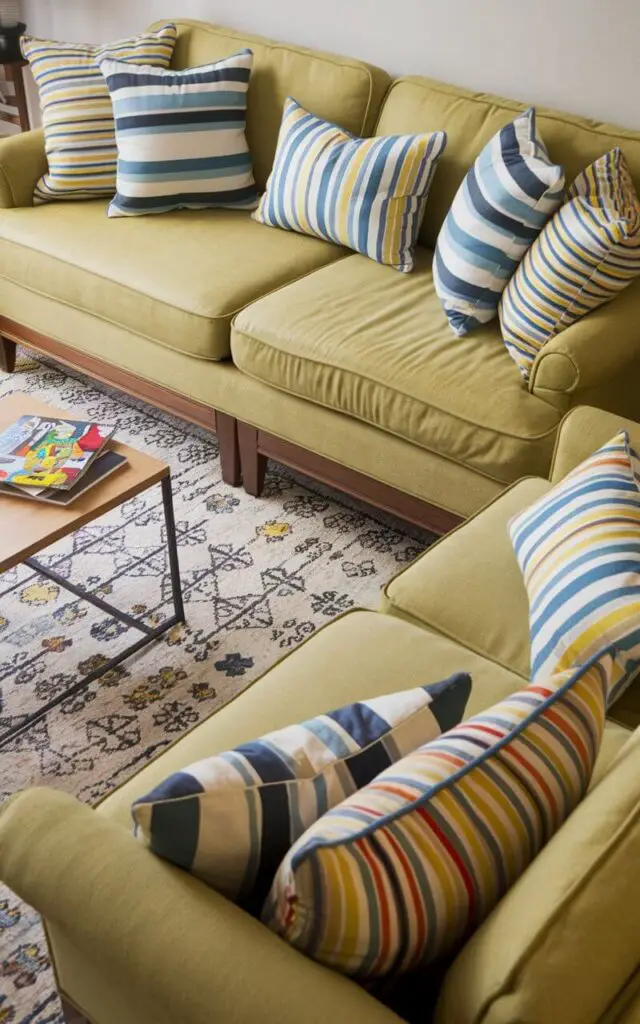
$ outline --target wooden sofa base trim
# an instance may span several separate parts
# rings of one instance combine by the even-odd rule
[[[235,418],[219,412],[204,404],[179,394],[166,387],[146,380],[124,369],[111,365],[95,356],[80,352],[58,341],[0,315],[0,369],[10,373],[15,369],[16,343],[54,357],[59,362],[81,371],[92,377],[216,434],[219,444],[223,480],[234,487],[241,484],[239,453]]]
[[[66,1024],[90,1024],[89,1020],[85,1017],[69,1002],[65,999],[61,997],[63,1015],[66,1022]]]
[[[261,495],[264,485],[267,460],[271,458],[364,502],[438,535],[445,534],[462,523],[463,518],[342,465],[275,436],[238,421],[237,427],[243,483],[246,491],[257,497]]]

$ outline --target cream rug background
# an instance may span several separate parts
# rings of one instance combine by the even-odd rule
[[[21,390],[90,419],[117,425],[117,437],[171,463],[187,623],[50,713],[46,720],[0,750],[0,801],[24,786],[43,784],[59,787],[92,804],[200,720],[214,712],[277,659],[336,615],[353,606],[377,607],[379,588],[426,545],[426,537],[375,517],[337,495],[311,487],[272,463],[265,498],[255,499],[222,483],[214,437],[143,404],[23,355],[13,376],[0,375],[0,397]],[[132,640],[132,631],[24,567],[0,576],[0,733]],[[159,487],[152,489],[48,550],[40,559],[59,573],[108,597],[109,601],[154,623],[169,611],[171,599]],[[62,1024],[38,917],[12,894],[0,886],[0,1024]]]

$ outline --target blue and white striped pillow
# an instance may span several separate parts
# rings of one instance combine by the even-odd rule
[[[438,237],[433,267],[435,286],[454,333],[460,337],[496,316],[501,294],[526,252],[563,200],[565,179],[563,169],[550,161],[545,145],[536,133],[535,110],[531,108],[499,131],[484,148],[467,174],[455,197]]]
[[[510,521],[511,538],[529,597],[532,679],[536,681],[578,667],[604,647],[611,646],[615,657],[609,702],[615,701],[640,672],[640,464],[626,432],[622,432],[584,461],[548,493]]]
[[[244,50],[221,61],[185,71],[168,71],[147,67],[133,67],[118,61],[104,60],[100,65],[113,101],[118,151],[117,191],[108,211],[112,217],[157,213],[178,209],[198,209],[214,207],[255,208],[258,196],[253,176],[251,159],[245,135],[247,94],[253,59],[252,51]]]
[[[446,144],[446,134],[440,131],[414,135],[401,135],[361,139],[308,112],[293,99],[289,97],[285,104],[273,169],[254,219],[263,224],[312,235],[350,248],[376,261],[404,272],[412,271],[414,264],[413,255],[432,179]]]
[[[207,758],[173,775],[132,806],[137,836],[158,855],[187,870],[254,913],[260,911],[279,865],[289,848],[311,824],[390,765],[461,721],[470,692],[471,677],[460,672],[445,681],[356,703],[272,733],[222,754]]]

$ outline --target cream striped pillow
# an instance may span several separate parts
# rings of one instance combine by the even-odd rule
[[[106,58],[163,68],[169,67],[177,37],[177,29],[173,23],[166,23],[158,29],[111,44],[97,46],[49,41],[26,36],[22,40],[22,51],[31,68],[39,91],[49,169],[36,186],[33,200],[36,204],[59,199],[69,200],[111,197],[115,194],[117,153],[112,103],[105,80],[100,70],[100,61]]]

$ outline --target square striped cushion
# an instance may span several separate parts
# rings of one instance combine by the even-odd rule
[[[118,151],[117,190],[108,212],[113,217],[160,213],[178,209],[198,209],[216,207],[255,208],[258,198],[246,136],[247,93],[253,60],[252,52],[248,49],[211,64],[183,71],[174,71],[130,66],[108,59],[100,64],[113,101]]]
[[[259,223],[316,236],[346,247],[403,272],[411,271],[414,265],[413,254],[424,213],[429,190],[438,161],[446,145],[446,134],[442,132],[361,139],[308,112],[290,97],[285,104],[273,169],[264,195],[254,217]]]
[[[640,275],[640,202],[623,155],[618,147],[597,160],[578,176],[568,192],[568,201],[558,211],[529,250],[503,295],[499,310],[503,338],[508,351],[527,381],[538,353],[548,340],[567,328],[593,309],[613,299],[617,293]]]
[[[583,663],[604,645],[615,644],[616,652],[610,701],[614,701],[633,680],[640,669],[640,464],[625,432],[620,432],[529,508],[513,518],[510,525],[511,538],[529,597],[532,678],[536,680]]]
[[[280,862],[293,842],[325,812],[411,750],[462,720],[472,681],[463,672],[438,683],[356,703],[272,733],[222,754],[205,759],[170,777],[132,807],[137,836],[157,854],[186,869],[250,911],[259,912]]]
[[[550,160],[545,146],[536,129],[535,112],[532,108],[501,129],[483,149],[458,190],[437,239],[433,268],[435,287],[452,329],[457,336],[462,336],[496,316],[501,294],[526,252],[564,198],[564,170]]]
[[[39,91],[49,169],[36,186],[33,202],[40,203],[60,199],[83,199],[114,196],[116,186],[116,161],[117,155],[112,104],[99,64],[106,56],[134,64],[145,64],[164,68],[169,67],[177,37],[175,24],[167,23],[158,29],[144,33],[139,36],[102,46],[57,42],[26,36],[21,41],[23,55],[30,65]]]
[[[298,949],[331,967],[363,980],[417,970],[456,949],[472,934],[587,792],[603,731],[611,658],[606,652],[575,673],[565,673],[526,687],[483,713],[463,723],[396,763],[313,825],[289,851],[277,873],[263,912],[263,922]]]

